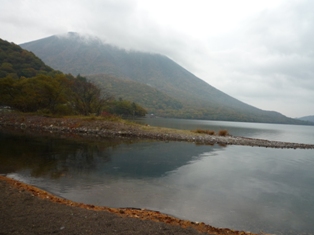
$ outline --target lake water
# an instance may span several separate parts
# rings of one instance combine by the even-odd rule
[[[135,207],[156,210],[184,219],[204,222],[217,227],[226,227],[237,230],[251,231],[257,233],[262,231],[277,234],[314,234],[314,150],[273,149],[257,147],[235,146],[204,146],[181,142],[142,141],[112,139],[83,141],[58,138],[29,136],[18,134],[0,133],[0,173],[44,189],[57,195],[77,202],[114,207]],[[137,121],[151,125],[187,129],[207,129],[216,130],[227,129],[231,134],[255,138],[261,138],[314,144],[314,126],[304,126],[243,123],[166,119],[145,119]]]
[[[279,124],[250,123],[246,122],[234,122],[218,121],[196,120],[177,119],[155,118],[145,118],[133,120],[139,123],[151,125],[151,126],[164,127],[187,130],[192,130],[201,129],[212,130],[217,132],[224,129],[228,131],[231,135],[272,140],[279,141],[294,142],[301,143],[314,144],[314,126],[289,125]]]

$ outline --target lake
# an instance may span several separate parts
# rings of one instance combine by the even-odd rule
[[[265,139],[277,141],[281,141],[301,143],[312,144],[314,143],[314,126],[289,125],[281,124],[270,124],[258,123],[238,122],[214,121],[201,120],[197,120],[157,118],[144,118],[140,119],[136,119],[133,121],[143,124],[147,124],[153,126],[160,127],[164,127],[187,130],[192,130],[201,129],[212,130],[217,132],[224,129],[228,131],[231,135],[238,136],[253,138]]]
[[[77,202],[114,207],[134,207],[152,209],[184,219],[206,223],[216,227],[225,227],[237,230],[283,234],[314,234],[314,150],[273,149],[257,147],[235,146],[222,147],[217,145],[211,146],[196,145],[192,143],[109,139],[74,140],[53,137],[31,136],[1,132],[0,137],[1,144],[0,153],[0,173],[46,190],[54,194]],[[314,144],[314,126],[305,126],[205,121],[169,119],[156,118],[136,120],[150,125],[184,129],[207,129],[216,130],[227,129],[231,135]]]

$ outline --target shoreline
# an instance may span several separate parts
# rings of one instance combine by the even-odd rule
[[[257,139],[233,136],[225,136],[209,135],[196,133],[186,130],[181,130],[166,128],[146,126],[133,123],[110,121],[94,118],[78,118],[74,117],[68,118],[56,118],[39,116],[13,113],[0,113],[0,129],[14,129],[26,131],[39,134],[59,134],[71,136],[75,135],[83,137],[108,138],[126,138],[147,139],[165,141],[184,141],[202,145],[213,145],[217,144],[222,146],[233,145],[237,145],[257,147],[276,148],[305,149],[314,149],[314,144],[307,144],[266,140],[262,139]]]
[[[147,139],[163,141],[185,141],[205,145],[212,145],[216,144],[224,146],[231,145],[237,145],[267,147],[275,148],[314,149],[314,145],[308,144],[291,143],[248,138],[231,136],[215,136],[203,134],[199,134],[189,131],[178,130],[166,128],[154,127],[122,122],[113,122],[104,120],[83,118],[56,118],[10,113],[0,114],[0,130],[10,130],[14,132],[22,132],[27,135],[31,134],[46,135],[55,135],[64,138],[75,138],[94,139],[100,140],[105,138],[109,138]],[[151,225],[140,225],[140,231],[146,234],[194,234],[194,230],[200,233],[221,235],[232,234],[254,235],[255,233],[241,231],[237,231],[226,228],[216,228],[202,222],[195,222],[184,220],[156,211],[138,208],[111,208],[103,206],[98,206],[80,203],[61,198],[28,184],[0,175],[0,184],[2,181],[15,188],[9,190],[11,195],[19,194],[21,202],[15,201],[20,205],[19,212],[24,206],[23,202],[25,193],[29,194],[37,200],[45,201],[45,205],[49,204],[54,204],[72,208],[77,208],[95,213],[104,212],[116,215],[121,219],[122,218],[125,224],[133,224],[129,220],[136,219],[141,221],[165,224],[171,226],[170,230],[177,231],[178,227],[185,232],[170,232],[164,233],[160,232],[146,233],[146,227]],[[29,209],[32,216],[38,216],[38,210],[36,203]],[[89,223],[88,226],[93,226],[93,221],[87,221],[83,220],[82,223]],[[107,233],[105,234],[140,234],[142,233]],[[98,229],[108,229],[105,224]],[[0,201],[0,210],[4,210]],[[47,215],[51,222],[55,220]],[[10,203],[11,198],[4,198]],[[55,208],[46,213],[53,213]],[[49,230],[46,234],[54,233]],[[5,234],[18,234],[13,232]],[[66,219],[67,215],[63,214],[62,215]],[[18,213],[17,217],[23,217]],[[265,235],[267,233],[258,233]],[[84,214],[86,212],[79,212]]]
[[[170,226],[168,230],[174,229],[174,231],[167,231],[165,234],[209,234],[226,235],[226,234],[233,235],[258,235],[254,233],[241,231],[237,231],[226,228],[216,228],[201,222],[195,222],[184,220],[156,211],[146,209],[128,208],[112,208],[101,206],[97,206],[75,202],[66,199],[60,198],[43,190],[8,177],[0,175],[0,184],[3,194],[1,197],[5,197],[0,203],[0,208],[4,206],[1,203],[6,203],[3,201],[10,201],[12,196],[17,196],[21,202],[20,206],[24,206],[23,202],[31,199],[25,199],[25,197],[29,196],[36,201],[30,207],[31,214],[27,213],[29,217],[32,217],[36,224],[36,217],[41,217],[37,212],[37,202],[39,204],[44,203],[45,205],[49,204],[49,207],[45,208],[45,213],[47,213],[49,219],[49,214],[51,213],[50,208],[54,209],[54,205],[58,206],[62,206],[70,208],[78,208],[84,210],[79,212],[82,213],[91,211],[97,213],[108,212],[111,214],[116,215],[127,224],[130,223],[129,227],[134,222],[130,219],[137,219],[139,223],[143,223],[140,228],[140,233],[133,233],[136,234],[149,234],[145,231],[150,228],[147,227],[147,223],[161,223]],[[125,233],[121,233],[118,232],[113,234],[134,234],[131,232]],[[3,189],[6,185],[2,186],[4,182],[10,188]],[[106,225],[105,222],[101,229],[106,230]],[[67,217],[70,215],[61,213],[61,216]],[[21,217],[21,215],[15,212],[14,216]],[[20,227],[26,226],[31,227],[28,223]],[[36,226],[32,231],[36,234]],[[10,197],[6,196],[8,190],[9,191]],[[157,232],[153,234],[164,234]],[[15,205],[20,203],[15,201]],[[93,224],[93,220],[88,222]],[[15,228],[17,232],[20,228]],[[51,230],[51,234],[56,232]],[[90,223],[89,227],[94,226]],[[22,211],[23,207],[18,209]],[[125,229],[128,227],[124,227],[120,229]],[[85,225],[83,221],[81,225]],[[15,234],[14,232],[7,234]]]

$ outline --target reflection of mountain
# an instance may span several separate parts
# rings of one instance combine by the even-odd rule
[[[101,177],[108,175],[135,178],[158,177],[162,176],[188,163],[193,160],[193,156],[197,156],[204,151],[209,151],[214,147],[204,146],[195,147],[195,145],[190,143],[176,142],[167,143],[146,141],[138,142],[110,140],[106,140],[95,142],[82,142],[46,137],[33,137],[0,133],[0,140],[2,144],[2,148],[0,148],[0,173],[5,173],[18,172],[22,170],[29,170],[33,177],[47,176],[51,178],[58,178],[64,175],[73,176],[82,174],[96,177]]]
[[[140,178],[151,177],[160,177],[180,167],[188,164],[192,161],[194,156],[197,156],[205,151],[209,151],[214,147],[202,146],[195,147],[195,144],[180,142],[171,142],[167,143],[161,142],[142,142],[127,146],[121,146],[114,151],[111,164],[118,174],[122,174],[123,176]]]

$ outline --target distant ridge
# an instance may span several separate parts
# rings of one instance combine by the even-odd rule
[[[299,120],[306,121],[314,123],[314,115],[309,115],[311,116],[306,116],[298,118]]]
[[[138,83],[141,90],[137,90],[137,97],[131,95],[132,91],[123,90],[123,94],[113,94],[116,96],[126,96],[131,100],[135,100],[148,109],[148,112],[154,112],[158,115],[168,117],[203,119],[237,121],[275,123],[304,124],[304,122],[295,119],[289,118],[277,112],[271,111],[265,111],[244,103],[224,93],[203,81],[167,57],[159,54],[155,54],[133,51],[128,51],[108,44],[102,43],[99,39],[91,37],[85,37],[75,33],[69,33],[62,36],[53,36],[38,40],[22,44],[21,47],[33,52],[39,57],[48,65],[65,73],[88,75],[89,79],[94,80],[101,86],[101,73],[105,77],[111,76],[123,81],[131,80]],[[150,96],[149,100],[143,101],[139,96],[149,90],[147,87],[150,87],[164,97],[169,97],[170,102],[180,104],[172,108],[172,105],[156,107],[156,96]],[[115,82],[116,90],[120,90],[119,83]]]

